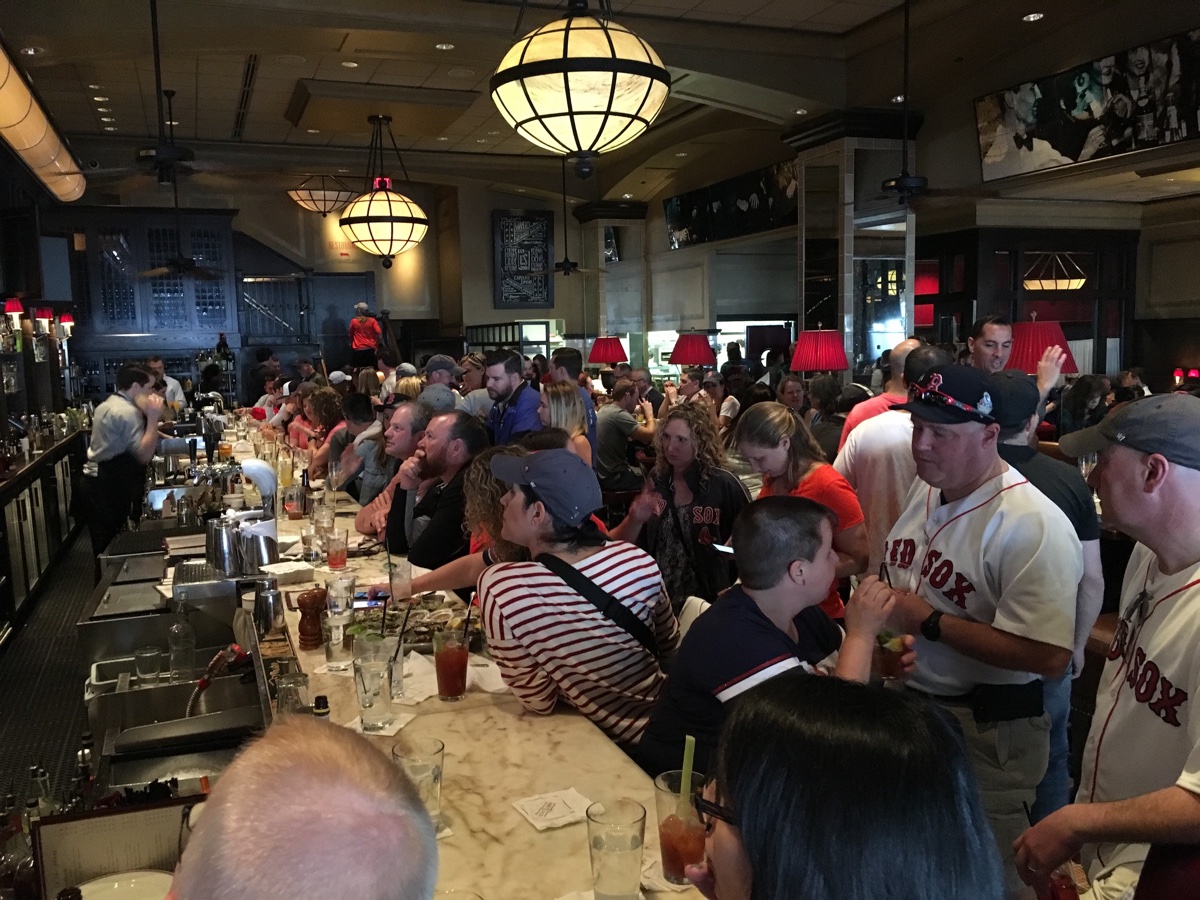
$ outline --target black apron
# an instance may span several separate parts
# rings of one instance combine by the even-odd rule
[[[112,458],[97,464],[97,475],[83,478],[88,502],[88,522],[94,553],[101,554],[112,539],[125,528],[127,520],[140,521],[147,466],[128,450]]]

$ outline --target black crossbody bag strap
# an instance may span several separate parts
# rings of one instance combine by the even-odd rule
[[[659,656],[654,634],[639,618],[616,598],[605,591],[567,562],[551,554],[543,553],[534,560],[542,564],[561,579],[571,588],[594,605],[599,612],[632,636],[657,660]]]

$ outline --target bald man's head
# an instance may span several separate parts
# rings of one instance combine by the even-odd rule
[[[915,338],[909,338],[896,345],[891,351],[889,358],[889,377],[899,383],[903,378],[905,365],[905,361],[911,351],[921,346],[922,342]]]

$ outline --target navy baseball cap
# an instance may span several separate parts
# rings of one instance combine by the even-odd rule
[[[423,371],[427,375],[435,371],[448,371],[455,377],[460,376],[464,373],[464,369],[458,365],[456,361],[448,355],[440,354],[436,354],[427,361]]]
[[[1108,415],[1097,425],[1061,436],[1059,446],[1063,453],[1073,457],[1099,452],[1113,444],[1119,444],[1144,453],[1161,455],[1174,464],[1200,471],[1200,398],[1184,394],[1161,394],[1130,401]]]
[[[570,526],[577,526],[603,505],[601,490],[593,470],[579,457],[565,449],[542,450],[525,456],[494,456],[489,463],[493,475],[504,483],[527,485],[531,488],[555,520]]]
[[[998,421],[998,399],[994,396],[995,390],[988,374],[973,367],[953,365],[935,366],[910,387],[908,402],[891,408],[908,411],[915,417],[938,424],[960,424],[972,422],[992,424]]]
[[[997,407],[992,414],[1002,428],[1010,428],[1023,427],[1037,410],[1040,403],[1040,396],[1035,379],[1018,370],[1010,369],[990,374],[993,387],[993,397]]]

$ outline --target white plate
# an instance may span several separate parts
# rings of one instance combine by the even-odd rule
[[[94,879],[79,886],[84,900],[163,900],[169,891],[173,878],[172,873],[155,870],[144,870],[109,875]]]

